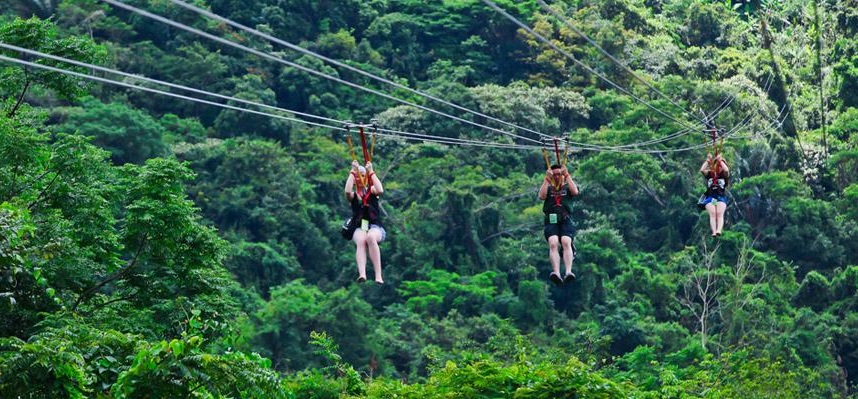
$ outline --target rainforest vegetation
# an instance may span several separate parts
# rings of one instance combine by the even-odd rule
[[[302,52],[167,1],[121,1],[211,36],[203,35],[100,0],[4,0],[0,10],[0,203],[0,398],[858,398],[858,40],[858,3],[854,0],[554,0],[545,5],[539,0],[192,0],[188,3],[310,52]],[[339,235],[350,210],[342,191],[353,157],[342,125],[310,118],[305,114],[364,123],[374,119],[389,132],[372,143],[374,168],[386,187],[381,203],[387,238],[381,245],[386,284],[356,284],[355,247]],[[581,190],[574,207],[577,282],[557,287],[549,283],[548,247],[542,235],[542,203],[536,195],[547,168],[536,132],[561,139],[568,150],[568,168]],[[731,166],[724,236],[710,238],[708,216],[695,207],[705,183],[697,170],[715,144]],[[141,81],[132,74],[225,96],[218,98]],[[701,121],[706,116],[726,133],[713,143]],[[231,106],[226,108],[143,90],[156,89]],[[426,134],[415,141],[395,132]],[[46,58],[22,48],[79,62]]]

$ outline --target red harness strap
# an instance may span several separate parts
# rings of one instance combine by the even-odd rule
[[[368,204],[369,199],[371,194],[373,172],[369,172],[366,177],[366,181],[360,178],[359,174],[356,172],[351,172],[354,177],[356,185],[356,194],[362,201],[363,206],[366,207]]]
[[[559,184],[554,185],[554,191],[553,195],[555,200],[555,204],[558,206],[562,206],[562,194],[561,190],[562,190],[563,183],[559,183]]]
[[[561,191],[563,184],[563,182],[558,182],[553,179],[548,179],[550,178],[546,177],[546,180],[554,189],[553,195],[555,200],[556,205],[560,206],[561,204],[562,196]]]
[[[371,162],[371,157],[368,152],[367,147],[366,139],[363,126],[359,126],[359,131],[363,152],[365,162]]]

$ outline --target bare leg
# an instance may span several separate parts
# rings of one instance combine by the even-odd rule
[[[560,259],[559,250],[558,246],[559,242],[558,236],[555,235],[548,238],[549,248],[549,257],[553,272],[557,273],[559,277],[559,267]]]
[[[563,257],[565,268],[566,274],[572,273],[572,268],[574,257],[574,253],[572,247],[572,238],[564,235],[561,239],[563,250]]]
[[[711,203],[706,204],[706,209],[709,215],[709,221],[713,236],[718,232],[717,227],[716,205]]]
[[[721,234],[723,229],[724,223],[724,218],[726,207],[727,206],[725,202],[718,202],[716,209],[716,219],[717,223],[716,226],[717,228],[716,233]]]
[[[380,253],[379,242],[382,238],[381,233],[378,229],[370,229],[367,234],[366,241],[369,253],[369,256],[373,266],[375,277],[375,281],[378,283],[383,283],[382,274],[381,255]]]
[[[366,278],[366,257],[367,237],[367,233],[359,229],[354,232],[353,239],[356,245],[356,260],[359,276],[360,277]]]

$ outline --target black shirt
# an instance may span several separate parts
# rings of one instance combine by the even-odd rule
[[[729,182],[729,178],[727,174],[728,173],[720,172],[717,177],[713,179],[713,174],[710,173],[706,178],[706,183],[707,187],[706,194],[708,196],[724,196]]]
[[[359,195],[355,194],[352,198],[351,205],[354,219],[356,220],[367,219],[370,224],[381,226],[379,199],[376,195],[370,193],[365,207],[363,204],[363,200]]]
[[[572,195],[570,190],[568,184],[564,182],[563,186],[557,191],[553,185],[549,185],[546,197],[543,204],[543,212],[545,215],[545,223],[549,223],[549,219],[548,215],[553,213],[558,215],[558,221],[570,217],[572,210]]]

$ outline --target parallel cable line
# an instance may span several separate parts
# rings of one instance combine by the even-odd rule
[[[726,136],[733,136],[738,131],[746,126],[750,124],[752,115],[753,114],[749,112],[744,118],[726,133]],[[773,83],[773,74],[770,72],[768,76],[765,90],[767,96],[770,90]],[[762,114],[759,109],[756,109],[754,113],[766,119],[772,119]],[[783,107],[776,117],[776,119],[780,117],[784,109]],[[765,129],[771,128],[771,125]]]
[[[342,131],[347,131],[343,126],[333,126],[277,114],[249,109],[178,94],[155,89],[77,72],[0,55],[0,61],[5,61],[42,69],[108,84],[116,85],[131,89],[139,90],[218,107],[236,111],[243,112],[280,119],[312,126]],[[511,144],[449,138],[425,134],[387,130],[390,134],[377,133],[380,137],[401,138],[439,143],[443,144],[510,149],[535,150],[542,147]],[[236,98],[226,97],[231,100],[242,101]],[[331,120],[336,122],[345,123],[342,121]],[[288,113],[289,110],[282,110]]]
[[[641,142],[612,146],[610,147],[615,149],[634,148],[656,144],[668,141],[689,134],[695,130],[686,128],[676,132],[657,138]],[[736,98],[735,94],[729,94],[716,109],[707,115],[704,115],[704,121],[712,121],[726,109]],[[766,93],[769,91],[772,74],[770,73],[765,86]]]
[[[323,124],[271,113],[253,110],[182,95],[146,87],[85,74],[77,72],[0,55],[0,61],[5,61],[65,74],[85,79],[153,93],[218,107],[231,110],[265,116],[338,131],[348,131],[343,127]],[[414,133],[389,130],[392,134],[384,134],[378,133],[379,136],[452,145],[497,148],[503,149],[536,150],[542,148],[541,146],[484,142],[434,136],[425,134]],[[618,150],[609,148],[603,149],[583,149],[583,150],[626,153],[650,154],[679,152],[704,148],[707,144],[700,144],[682,148],[645,150],[641,149],[633,150]],[[230,100],[241,100],[229,97]]]
[[[242,108],[162,91],[145,87],[84,74],[76,72],[2,56],[0,59],[88,79],[133,89],[141,90],[233,110],[282,119],[309,125],[337,130],[346,130],[342,127],[343,121],[305,113],[297,113],[303,116],[340,124],[340,126],[332,126],[284,116]],[[0,43],[0,47],[10,50],[51,59],[107,73],[115,74],[129,78],[179,89],[232,101],[283,112],[292,113],[297,112],[291,110],[201,90],[106,68],[11,45]],[[478,141],[385,129],[379,130],[391,134],[378,134],[384,137],[396,137],[454,145],[468,145],[472,146],[517,149],[538,149],[543,147],[538,146]],[[626,153],[641,153],[645,154],[678,152],[701,148],[705,145],[695,145],[690,147],[670,149],[653,149],[649,150],[639,149],[628,150],[619,146],[615,147],[581,148],[582,150]],[[750,115],[744,119],[742,125],[746,125]],[[728,135],[732,135],[738,128],[730,130]]]
[[[212,19],[226,24],[283,46],[306,55],[314,57],[337,66],[359,74],[363,76],[409,92],[456,109],[462,111],[485,118],[489,120],[538,135],[545,138],[553,138],[552,136],[529,128],[520,126],[497,118],[459,105],[379,76],[355,67],[335,59],[330,58],[273,36],[241,24],[204,9],[180,0],[170,0],[176,5]]]
[[[487,126],[405,100],[400,99],[394,96],[317,71],[298,64],[219,37],[189,26],[126,4],[116,0],[99,0],[109,4],[180,29],[261,57],[270,60],[298,69],[307,73],[340,83],[356,89],[362,90],[396,102],[410,106],[480,128],[523,140],[542,144],[539,140],[519,135],[503,130]]]
[[[439,111],[404,100],[337,78],[270,55],[201,31],[191,27],[114,0],[100,0],[115,6],[181,29],[239,49],[255,55],[294,67],[303,71],[335,81],[356,88],[408,105],[478,127],[535,143],[543,144],[540,141],[518,135],[453,116]],[[575,142],[563,138],[565,143],[584,149],[610,151],[611,146],[605,146]]]
[[[106,73],[119,75],[128,78],[165,86],[172,88],[188,91],[194,93],[268,109],[275,111],[285,112],[334,123],[343,124],[344,121],[302,112],[243,99],[224,95],[177,84],[146,77],[141,75],[132,74],[92,64],[82,62],[4,43],[0,42],[0,48],[11,50],[43,58],[46,58]],[[425,134],[385,129],[378,130],[396,134],[420,136]],[[443,138],[453,141],[467,142],[486,143],[481,141],[447,137]],[[438,138],[443,136],[424,135],[431,138]],[[497,143],[505,145],[505,143]]]
[[[139,90],[204,104],[231,110],[265,116],[338,131],[346,131],[345,127],[328,125],[296,118],[229,105],[146,87],[77,72],[0,55],[0,60],[73,76],[80,78],[123,87],[135,90]],[[472,141],[416,133],[402,132],[391,130],[394,134],[377,134],[382,137],[399,138],[453,145],[498,148],[502,149],[535,150],[542,148],[541,146]],[[694,147],[677,149],[642,151],[615,151],[617,152],[640,153],[658,153],[683,151],[700,147],[699,145]]]
[[[159,80],[103,67],[45,53],[0,42],[0,48],[3,48],[36,56],[43,58],[47,58],[90,69],[134,79],[183,90],[198,94],[201,94],[228,100],[278,111],[288,112],[294,114],[331,122],[341,123],[340,121],[333,119],[274,106],[219,94]]]
[[[579,60],[567,51],[561,48],[498,6],[492,0],[481,0],[486,4],[529,33],[540,41],[544,43],[559,53],[565,56],[587,71],[603,80],[613,87],[656,112],[681,125],[691,129],[696,129],[694,125],[682,121],[647,102],[642,99]],[[699,123],[703,123],[694,118]],[[105,1],[113,1],[111,0],[102,0]]]
[[[344,121],[302,112],[211,92],[130,73],[78,61],[0,42],[0,47],[5,49],[38,57],[50,59],[100,72],[117,75],[127,78],[159,85],[234,102],[276,111],[289,113],[342,125]],[[526,148],[537,149],[541,146],[527,146],[488,142],[450,137],[437,136],[425,134],[380,128],[379,131],[415,138],[425,138],[429,140],[442,140],[447,143],[479,144],[477,145],[496,144],[503,148]],[[146,87],[124,83],[113,83],[124,87],[145,90]],[[73,74],[77,76],[104,82],[104,80],[87,75]],[[276,116],[276,114],[265,113],[262,115]],[[331,127],[327,125],[315,125],[313,126]],[[160,91],[154,90],[155,93],[164,94]],[[299,119],[288,119],[295,121],[302,121]],[[111,80],[108,82],[116,82]],[[188,98],[178,97],[182,99]]]

